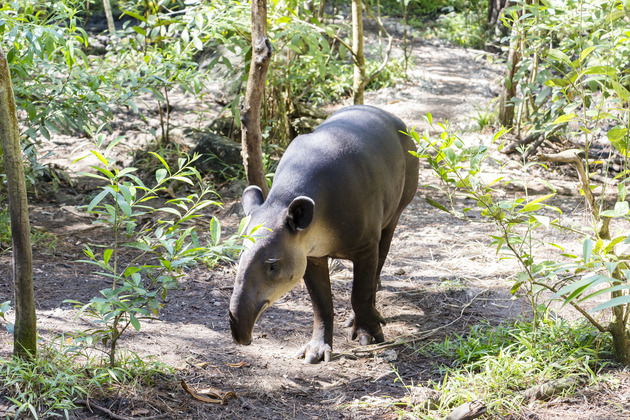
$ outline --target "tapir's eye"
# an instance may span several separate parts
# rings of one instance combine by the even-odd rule
[[[270,259],[265,262],[268,264],[269,271],[272,272],[276,271],[278,268],[278,259]]]

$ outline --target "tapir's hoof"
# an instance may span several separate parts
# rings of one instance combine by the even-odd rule
[[[305,358],[305,363],[312,364],[317,363],[323,359],[325,363],[331,361],[332,350],[331,346],[321,341],[312,340],[302,347],[296,354],[296,359]]]
[[[372,329],[357,328],[353,328],[350,335],[351,340],[358,339],[360,345],[368,345],[373,343],[379,343],[384,342],[384,335],[379,324],[377,327]]]
[[[377,322],[376,325],[370,326],[361,326],[357,325],[355,313],[353,313],[351,326],[350,339],[354,340],[358,338],[360,345],[369,345],[373,341],[376,343],[380,343],[384,341],[384,335],[380,324],[385,325],[386,323],[383,317],[377,312],[376,317]]]

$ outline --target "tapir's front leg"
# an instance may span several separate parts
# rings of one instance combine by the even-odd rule
[[[306,271],[304,275],[304,280],[311,299],[314,313],[314,321],[312,337],[311,341],[301,348],[297,354],[298,358],[304,357],[306,363],[316,363],[322,359],[327,362],[331,360],[333,333],[333,305],[328,265],[328,258],[318,258],[308,259]]]
[[[371,343],[373,338],[376,343],[384,341],[384,336],[381,328],[381,324],[385,324],[384,320],[375,307],[376,294],[378,287],[377,271],[378,267],[378,246],[374,246],[369,250],[361,254],[361,256],[354,259],[354,271],[352,293],[351,299],[354,316],[350,338],[353,340],[358,337],[360,345],[367,345]]]

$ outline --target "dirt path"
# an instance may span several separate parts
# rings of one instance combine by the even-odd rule
[[[311,337],[312,309],[304,285],[297,287],[266,311],[255,327],[253,345],[236,347],[230,336],[227,311],[235,270],[229,266],[210,271],[200,266],[188,272],[181,281],[181,290],[173,292],[158,321],[144,321],[141,333],[128,332],[121,346],[144,356],[152,355],[174,367],[177,376],[196,388],[212,387],[234,391],[242,398],[225,406],[205,405],[191,400],[176,383],[166,379],[146,395],[125,395],[117,410],[129,414],[132,407],[149,408],[152,416],[157,410],[174,419],[261,418],[332,418],[398,418],[397,409],[393,404],[411,395],[407,385],[440,381],[435,358],[419,352],[427,338],[413,344],[414,335],[438,339],[451,332],[465,333],[468,327],[483,321],[495,324],[523,313],[525,302],[511,299],[508,278],[515,273],[515,265],[499,259],[488,246],[489,225],[464,223],[438,213],[424,201],[425,194],[434,194],[432,189],[421,188],[401,219],[382,275],[383,287],[378,296],[377,306],[388,322],[384,329],[386,340],[406,336],[409,343],[362,354],[356,342],[351,342],[343,325],[349,313],[351,265],[341,266],[332,275],[335,310],[334,360],[329,364],[306,365],[292,356]],[[460,129],[470,127],[477,106],[485,110],[497,92],[500,68],[489,64],[482,52],[447,47],[437,42],[426,42],[414,46],[415,64],[407,84],[366,94],[366,102],[393,112],[412,126],[425,127],[422,116],[430,111],[437,120],[453,120]],[[90,230],[91,219],[74,210],[82,198],[80,188],[76,197],[66,191],[46,195],[32,205],[33,224],[59,237],[53,257],[45,248],[35,253],[35,279],[40,333],[45,337],[87,327],[85,320],[74,320],[75,311],[64,299],[90,300],[104,286],[103,279],[92,274],[89,265],[78,263],[84,244],[106,244],[109,240],[102,230]],[[76,150],[76,139],[58,137],[44,147],[56,154],[47,160],[67,169],[70,159],[86,151]],[[150,118],[146,124],[120,123],[117,129],[141,145],[148,141],[147,128],[157,128],[157,120]],[[195,105],[183,101],[173,118],[185,126],[200,123],[184,113]],[[11,337],[4,331],[0,336],[0,355],[7,357],[11,350]],[[223,225],[233,230],[239,219],[228,212],[217,212]],[[10,279],[10,257],[5,254],[0,256],[0,277]],[[11,284],[0,283],[0,302],[12,298]],[[426,167],[421,172],[421,185],[431,182]],[[486,141],[482,134],[470,133],[466,135]],[[74,418],[86,418],[89,413],[77,412]],[[226,209],[237,198],[228,195]],[[569,206],[579,206],[579,202],[571,198]],[[378,405],[369,404],[374,400],[385,401]],[[575,412],[575,418],[586,418]]]

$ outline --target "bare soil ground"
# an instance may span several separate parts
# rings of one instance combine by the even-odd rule
[[[382,276],[383,284],[376,304],[387,321],[384,331],[387,340],[406,336],[407,344],[366,351],[348,339],[344,323],[350,313],[351,265],[343,261],[332,276],[335,310],[334,360],[310,366],[292,356],[311,335],[312,311],[306,289],[301,284],[266,311],[257,324],[252,346],[235,346],[230,335],[227,312],[236,267],[225,265],[212,270],[199,266],[187,272],[157,320],[143,322],[141,332],[127,332],[121,347],[143,356],[153,356],[175,368],[176,378],[160,378],[155,386],[141,394],[134,390],[120,390],[119,397],[95,402],[120,415],[186,419],[250,418],[271,419],[391,419],[403,416],[414,385],[425,385],[443,380],[437,366],[450,362],[419,351],[431,340],[439,340],[454,333],[465,334],[470,326],[484,322],[494,325],[528,313],[525,299],[513,299],[509,292],[516,264],[498,258],[489,246],[490,225],[463,222],[443,214],[427,204],[423,198],[437,194],[425,185],[432,182],[427,167],[421,169],[420,189],[400,220]],[[42,149],[54,153],[42,161],[59,166],[77,180],[73,187],[43,188],[31,200],[32,224],[58,238],[54,249],[40,248],[35,249],[35,282],[40,334],[45,340],[62,333],[86,328],[90,325],[86,319],[73,319],[77,311],[63,299],[87,301],[106,285],[104,278],[92,274],[92,267],[80,262],[85,244],[107,245],[112,241],[105,229],[93,229],[92,218],[75,209],[96,186],[75,175],[90,163],[89,159],[72,166],[69,162],[86,153],[87,148],[76,149],[80,139],[58,135]],[[486,109],[498,92],[501,67],[493,64],[485,52],[448,47],[437,41],[415,43],[413,54],[415,61],[408,83],[366,94],[366,103],[379,106],[401,117],[410,126],[426,127],[422,116],[431,111],[436,120],[452,120],[459,129],[471,128],[476,107]],[[630,373],[618,371],[619,388],[580,389],[575,396],[526,406],[506,418],[554,419],[559,418],[590,419],[628,418]],[[204,126],[218,109],[179,95],[175,104],[173,119],[180,126]],[[126,116],[117,124],[117,135],[125,134],[134,148],[144,147],[150,139],[148,128],[158,129],[157,112],[145,122]],[[205,404],[194,400],[180,388],[179,379],[198,389],[212,387],[225,391],[233,390],[240,398],[225,405]],[[228,231],[234,231],[240,218],[234,213],[239,191],[221,190],[224,208],[214,211]],[[11,256],[7,253],[0,255],[0,302],[12,299]],[[578,195],[564,195],[555,200],[569,218],[581,219],[583,204]],[[12,337],[4,331],[0,335],[0,355],[7,358],[12,348]],[[76,419],[100,419],[101,414],[84,409],[71,414]],[[488,141],[489,135],[469,131],[463,135],[470,141]],[[124,164],[130,161],[130,152],[123,150],[119,158]],[[201,220],[198,227],[201,234],[207,226],[208,220]],[[201,119],[191,111],[202,109],[206,112]],[[569,192],[574,181],[562,178]],[[574,239],[567,236],[554,239],[568,243]],[[495,412],[487,417],[500,418]]]

